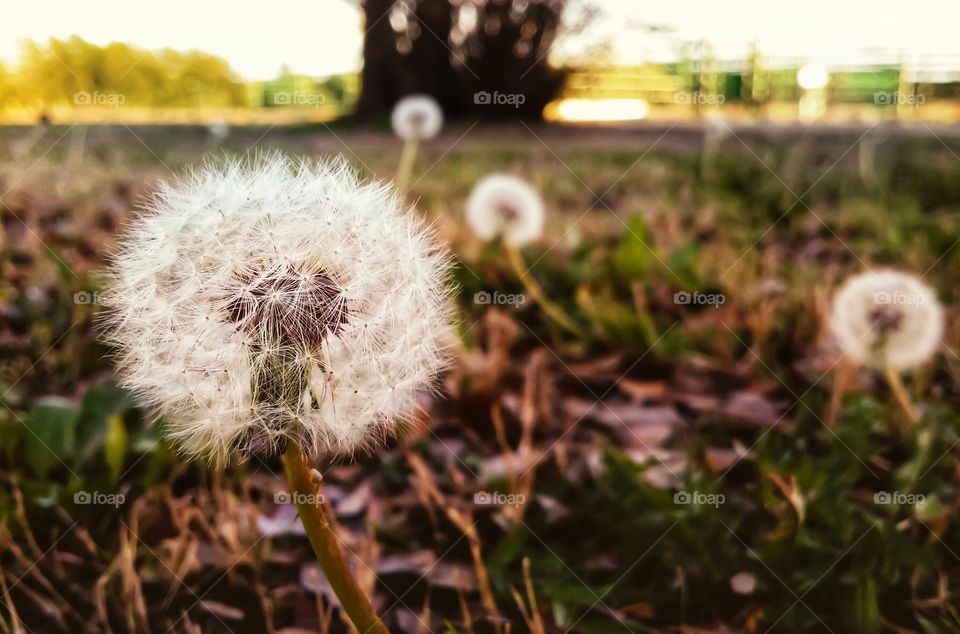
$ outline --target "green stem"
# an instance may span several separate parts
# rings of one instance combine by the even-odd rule
[[[406,194],[409,186],[417,156],[419,144],[419,140],[416,138],[405,140],[401,154],[395,184],[400,193]]]
[[[504,242],[504,247],[511,265],[526,291],[550,319],[563,328],[578,337],[583,337],[583,333],[579,326],[558,306],[548,299],[546,295],[529,270],[526,270],[520,253],[516,248]]]
[[[298,446],[290,441],[284,454],[284,462],[292,496],[296,502],[300,518],[317,559],[344,610],[360,634],[388,634],[388,631],[380,620],[349,568],[330,522],[322,505],[317,502],[318,488],[311,477],[311,473]]]

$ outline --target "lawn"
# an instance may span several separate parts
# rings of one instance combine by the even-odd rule
[[[713,131],[689,124],[594,129],[526,124],[489,126],[455,123],[422,150],[409,198],[455,255],[459,338],[455,361],[436,398],[425,394],[414,427],[383,451],[317,465],[355,571],[391,631],[430,632],[820,632],[952,632],[960,629],[960,498],[956,484],[960,468],[960,296],[960,130],[954,127],[740,125]],[[235,128],[222,140],[198,126],[0,127],[0,211],[3,221],[0,285],[0,624],[5,632],[251,632],[346,631],[289,503],[280,459],[250,460],[221,472],[181,462],[132,396],[116,386],[108,351],[98,339],[99,271],[132,212],[160,181],[202,162],[204,154],[281,151],[314,157],[341,154],[365,177],[392,179],[401,146],[385,129],[315,125]],[[935,289],[946,310],[947,327],[936,359],[903,376],[920,422],[908,424],[882,374],[850,365],[826,332],[832,294],[852,274],[886,267],[913,273]],[[547,318],[498,246],[476,240],[464,222],[464,202],[476,180],[493,171],[514,172],[535,186],[547,201],[547,233],[521,253],[527,273],[578,326],[574,336]]]

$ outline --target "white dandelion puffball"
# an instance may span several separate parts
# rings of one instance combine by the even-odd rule
[[[345,162],[298,163],[277,154],[256,159],[228,160],[206,166],[173,184],[164,184],[132,226],[106,276],[109,310],[105,317],[106,339],[115,347],[121,380],[161,417],[173,442],[187,455],[221,465],[234,456],[273,455],[293,440],[306,454],[348,454],[374,446],[409,418],[421,390],[431,388],[446,362],[451,330],[449,260],[434,242],[432,234],[387,185],[360,183]]]
[[[727,120],[722,114],[715,112],[708,112],[703,117],[704,135],[709,138],[716,141],[720,140],[730,135],[732,131]]]
[[[861,273],[849,279],[835,294],[829,322],[830,330],[843,351],[855,361],[872,368],[883,368],[886,363],[896,370],[904,370],[929,360],[939,348],[944,326],[943,310],[933,290],[912,275],[892,270]]]
[[[480,180],[475,186],[466,202],[466,215],[467,221],[474,233],[482,240],[489,241],[501,235],[508,244],[517,247],[522,247],[542,237],[545,218],[544,202],[536,189],[518,177],[507,174],[491,174]]]
[[[410,95],[399,100],[393,108],[391,119],[394,132],[403,140],[417,140],[433,138],[440,132],[443,121],[443,114],[440,106],[434,98],[427,95]]]

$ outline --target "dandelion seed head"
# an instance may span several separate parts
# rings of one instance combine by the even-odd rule
[[[507,174],[491,174],[480,180],[475,186],[466,202],[466,215],[467,221],[474,233],[482,240],[489,241],[501,236],[509,244],[516,247],[522,247],[537,240],[542,236],[545,217],[544,203],[538,192],[530,185],[518,177]]]
[[[891,270],[861,273],[849,279],[835,294],[829,321],[829,328],[835,339],[845,353],[856,362],[880,370],[888,363],[895,370],[904,370],[930,360],[939,348],[944,326],[943,310],[933,290],[913,275]]]
[[[731,134],[731,129],[727,119],[720,113],[711,111],[706,113],[702,118],[704,129],[704,133],[706,137],[714,141],[718,141],[723,139]]]
[[[161,189],[131,226],[105,278],[110,300],[104,323],[105,338],[114,346],[120,380],[162,418],[169,436],[185,454],[220,465],[237,456],[277,453],[293,440],[308,454],[350,454],[375,446],[408,421],[420,391],[433,388],[447,360],[452,338],[448,257],[437,246],[433,236],[386,185],[360,183],[345,162],[296,163],[277,154],[255,159],[214,162]]]
[[[230,317],[254,336],[265,338],[265,342],[277,341],[287,345],[296,345],[299,341],[316,347],[321,345],[326,335],[340,333],[348,315],[346,301],[340,286],[325,271],[300,272],[275,263],[270,269],[251,272],[237,280],[237,286],[229,290],[227,300]]]
[[[443,123],[443,112],[435,99],[427,95],[410,95],[399,100],[393,108],[391,118],[392,126],[398,137],[404,140],[418,140],[434,138],[440,131]]]

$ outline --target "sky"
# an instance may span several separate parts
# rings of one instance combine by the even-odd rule
[[[960,22],[960,2],[953,0],[806,0],[802,2],[780,2],[769,0],[671,0],[664,2],[637,0],[596,0],[609,17],[599,21],[585,34],[588,40],[610,42],[614,57],[621,63],[674,60],[681,43],[703,39],[708,40],[720,59],[744,59],[755,41],[766,57],[790,58],[832,66],[875,61],[887,63],[904,59],[910,64],[926,67],[951,56],[954,70],[960,70],[960,41],[956,27]]]
[[[764,0],[670,0],[666,2],[639,0],[591,0],[603,12],[581,38],[567,41],[563,50],[576,54],[583,46],[606,42],[614,61],[628,63],[673,58],[681,41],[708,39],[722,58],[741,58],[755,40],[767,55],[833,64],[854,60],[894,60],[901,54],[921,64],[937,55],[953,56],[960,65],[960,39],[955,32],[960,20],[960,2],[950,0],[805,0],[801,3]],[[224,57],[245,79],[274,78],[284,63],[296,72],[322,76],[358,69],[361,63],[362,21],[357,0],[167,0],[146,3],[127,0],[30,0],[5,10],[0,26],[0,60],[15,61],[21,40],[78,35],[99,45],[119,40],[147,48],[198,49]]]
[[[182,50],[197,49],[223,57],[246,79],[265,79],[275,77],[284,63],[297,72],[322,76],[359,69],[362,40],[361,18],[355,3],[344,0],[157,0],[149,2],[132,0],[28,0],[4,9],[0,24],[0,58],[9,61],[19,55],[19,40],[26,39],[44,41],[51,37],[67,37],[74,34],[98,45],[118,40],[153,50],[166,47]]]

